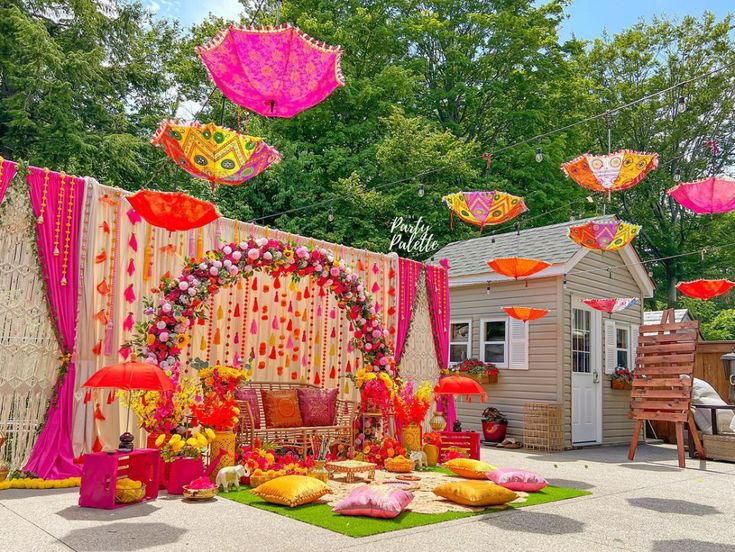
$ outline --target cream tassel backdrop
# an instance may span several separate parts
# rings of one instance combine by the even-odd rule
[[[422,272],[417,285],[416,300],[414,306],[414,312],[400,365],[400,374],[403,379],[413,381],[415,389],[424,381],[429,381],[433,388],[438,382],[440,369],[436,359],[426,287],[425,271]],[[434,407],[433,403],[424,421],[423,427],[424,431],[432,431],[429,422],[433,413]]]
[[[17,176],[10,184],[0,210],[0,430],[8,439],[3,452],[11,470],[22,469],[29,457],[36,439],[36,432],[46,413],[47,405],[56,376],[60,353],[57,340],[49,318],[46,294],[39,272],[37,253],[34,244],[35,237],[29,195],[24,181]]]

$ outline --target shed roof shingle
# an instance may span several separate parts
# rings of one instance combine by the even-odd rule
[[[449,261],[451,268],[449,272],[450,277],[480,274],[490,271],[486,263],[493,258],[515,256],[541,259],[553,264],[564,263],[582,248],[568,237],[568,230],[570,226],[581,224],[589,221],[613,218],[609,217],[596,217],[523,230],[518,234],[514,231],[493,236],[487,236],[450,243],[432,255],[432,263],[446,257]]]

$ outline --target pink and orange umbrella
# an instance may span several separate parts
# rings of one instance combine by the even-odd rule
[[[595,192],[607,193],[608,197],[612,191],[624,190],[637,184],[652,170],[658,166],[658,153],[637,152],[630,150],[623,150],[601,155],[584,154],[570,161],[563,163],[561,167],[565,174],[581,186]]]
[[[480,232],[488,225],[496,225],[509,221],[528,210],[522,197],[515,196],[501,191],[476,191],[472,192],[459,192],[447,195],[442,198],[443,203],[450,209],[450,226],[453,227],[453,219],[455,214],[463,221],[480,227]]]
[[[230,26],[219,33],[208,43],[196,48],[212,79],[225,96],[237,104],[263,116],[289,118],[320,103],[338,87],[344,85],[344,79],[341,69],[341,50],[339,46],[331,46],[312,38],[287,22],[278,27],[238,27]]]
[[[705,279],[700,279],[692,281],[678,283],[676,287],[680,292],[689,297],[704,300],[708,300],[726,293],[735,286],[735,282],[725,279],[715,279],[711,280]]]
[[[589,249],[601,251],[615,251],[629,244],[639,234],[641,227],[636,225],[617,220],[611,221],[591,221],[584,224],[570,227],[568,235],[570,239],[582,246]]]
[[[550,311],[547,309],[524,307],[503,307],[503,310],[512,318],[526,322],[536,320],[545,317]]]
[[[712,177],[694,182],[682,183],[668,190],[668,194],[684,207],[698,214],[712,214],[725,213],[735,210],[735,182],[723,179]]]
[[[635,298],[594,298],[592,299],[584,299],[583,302],[596,310],[607,313],[611,315],[614,313],[623,311],[637,304],[639,299]]]

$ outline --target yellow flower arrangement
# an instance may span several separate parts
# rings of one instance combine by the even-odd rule
[[[294,251],[291,248],[287,248],[283,250],[283,256],[289,261],[293,259],[294,255]]]
[[[76,487],[80,486],[81,482],[81,478],[77,477],[73,477],[59,480],[46,480],[38,478],[23,478],[11,479],[0,482],[0,490],[9,489],[50,489]]]
[[[198,458],[209,445],[216,437],[215,433],[208,429],[191,434],[187,439],[176,433],[169,437],[164,434],[158,437],[156,444],[161,450],[161,454],[165,462],[170,462],[179,457]]]
[[[179,349],[181,349],[185,348],[188,344],[190,340],[190,336],[187,334],[181,333],[176,336],[176,344]]]

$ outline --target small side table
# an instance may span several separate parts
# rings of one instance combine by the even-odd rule
[[[116,452],[104,452],[85,454],[83,458],[79,505],[85,507],[104,509],[115,509],[129,504],[117,504],[115,501],[117,480],[125,477],[142,482],[145,487],[145,493],[143,501],[156,499],[158,495],[159,479],[160,449],[138,449],[128,453]]]
[[[327,462],[325,465],[325,469],[333,476],[338,473],[344,473],[346,477],[345,482],[350,483],[355,482],[357,473],[366,473],[366,479],[375,479],[375,472],[377,465],[373,463],[353,460],[346,460],[344,461]]]
[[[441,439],[440,450],[440,454],[452,448],[456,449],[460,449],[466,452],[469,458],[480,460],[480,433],[471,431],[459,432],[449,432],[445,431],[440,433]]]

